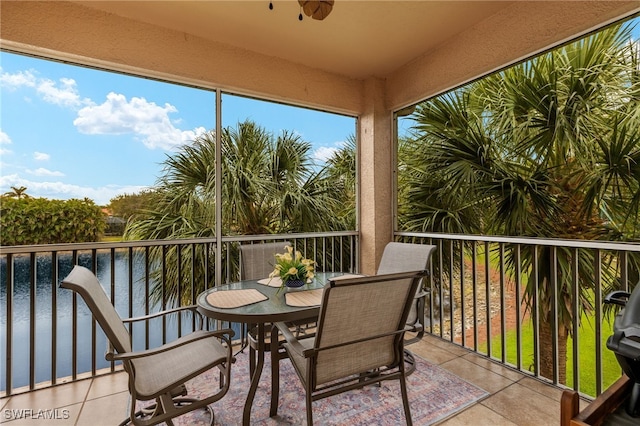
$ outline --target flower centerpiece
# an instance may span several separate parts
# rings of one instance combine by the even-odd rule
[[[269,276],[270,278],[279,277],[282,282],[282,286],[293,287],[301,287],[306,283],[310,283],[315,276],[315,262],[309,259],[303,258],[300,251],[293,252],[292,246],[286,246],[287,252],[282,254],[275,254],[275,260],[274,270]]]

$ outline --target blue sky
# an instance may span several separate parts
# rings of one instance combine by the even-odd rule
[[[29,196],[56,199],[89,198],[104,206],[116,195],[136,192],[153,185],[162,172],[162,161],[201,132],[215,128],[215,92],[74,66],[0,51],[0,193],[6,193],[12,187],[26,187]],[[223,126],[233,126],[249,118],[276,135],[283,130],[293,131],[313,145],[314,155],[321,162],[355,133],[355,118],[223,94]]]

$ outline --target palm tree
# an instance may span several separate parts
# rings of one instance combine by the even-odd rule
[[[3,196],[7,197],[20,199],[25,198],[30,198],[30,197],[26,192],[27,188],[23,186],[17,187],[11,186],[11,191],[4,193]]]
[[[337,191],[327,180],[327,170],[316,166],[312,158],[311,144],[290,132],[284,131],[275,139],[264,129],[252,122],[243,122],[236,129],[230,128],[223,129],[222,137],[223,201],[228,201],[223,206],[223,226],[228,234],[258,234],[326,230],[331,228],[334,221],[333,214],[338,204],[336,197]]]
[[[615,26],[420,105],[416,108],[414,133],[401,146],[401,182],[406,186],[401,194],[402,224],[410,230],[476,233],[559,238],[619,240],[639,238],[638,212],[640,204],[640,85],[637,50],[630,41],[631,27]],[[551,248],[541,247],[536,254],[531,248],[520,253],[529,279],[526,290],[528,307],[537,298],[541,345],[540,374],[552,379],[554,370],[551,340],[555,329],[559,338],[559,381],[565,381],[567,339],[582,311],[591,309],[591,296],[594,287],[593,252],[558,249],[555,257]],[[579,312],[573,312],[572,259],[577,256],[581,259],[578,274]],[[616,286],[616,262],[611,262],[602,279]],[[558,323],[552,317],[554,292],[558,299]],[[555,282],[551,263],[554,257],[558,266],[558,278]],[[514,253],[508,252],[507,264],[513,266],[516,262]],[[533,279],[536,274],[539,278],[537,295]]]
[[[246,121],[233,128],[229,127],[222,130],[222,228],[225,235],[250,235],[278,233],[325,231],[333,229],[346,229],[340,218],[332,214],[340,208],[339,189],[329,181],[328,168],[317,167],[312,158],[311,145],[287,130],[275,137],[253,122]],[[135,218],[126,228],[125,237],[131,239],[177,239],[215,236],[215,133],[209,132],[201,136],[164,161],[164,173],[159,179],[152,193],[154,208]],[[194,253],[178,253],[177,249],[152,252],[156,260],[166,257],[166,268],[155,270],[157,282],[165,282],[165,287],[155,286],[153,290],[154,301],[165,298],[171,302],[185,301],[190,304],[197,293],[204,290],[204,275],[208,265],[213,268],[212,262],[207,262],[208,252],[201,248]],[[192,263],[196,265],[194,272],[200,287],[190,288]],[[237,265],[222,261],[224,269],[229,264],[231,271],[223,270],[223,276],[232,276]],[[181,258],[181,269],[177,266]]]
[[[355,204],[356,206],[356,140],[355,135],[350,135],[342,146],[332,154],[332,155],[327,161],[327,178],[331,186],[338,192],[334,195],[338,198],[338,209],[333,213],[338,219],[333,225],[335,230],[355,229],[356,225]]]

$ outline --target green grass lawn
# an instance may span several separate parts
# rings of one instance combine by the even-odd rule
[[[596,397],[596,352],[595,317],[583,314],[578,339],[579,345],[578,349],[580,392],[590,396]],[[602,373],[602,385],[601,390],[603,391],[618,379],[622,372],[613,352],[606,347],[606,342],[609,336],[613,334],[613,324],[614,318],[613,314],[609,316],[604,316],[601,329]],[[521,340],[522,368],[534,371],[533,326],[530,320],[522,324],[521,331]],[[506,342],[506,362],[517,366],[517,340],[516,329],[507,331]],[[567,386],[573,387],[574,368],[573,363],[573,346],[574,340],[570,337],[567,343],[567,364],[566,368]],[[492,357],[501,359],[502,353],[502,340],[500,336],[494,336],[492,340]],[[499,259],[494,253],[490,258],[491,267],[497,270],[499,269]],[[484,264],[485,260],[483,250],[479,249],[477,259],[477,264]],[[487,352],[487,343],[479,345],[478,350],[483,353]],[[521,277],[521,283],[527,283],[527,276],[523,273]]]
[[[594,322],[594,318],[583,315],[578,341],[579,345],[578,351],[579,367],[580,392],[590,396],[596,397],[596,340]],[[601,390],[603,391],[620,377],[621,369],[613,353],[606,346],[606,341],[612,333],[613,327],[613,318],[604,317],[602,328],[601,344],[602,350],[602,372],[603,382]],[[533,345],[533,325],[530,320],[521,327],[522,357],[522,368],[533,371],[533,356],[534,352]],[[516,330],[509,330],[506,337],[506,358],[508,363],[517,365],[517,339]],[[567,386],[573,387],[574,370],[573,365],[573,340],[571,337],[567,343]],[[502,349],[502,342],[500,336],[492,338],[492,357],[501,359]],[[487,353],[487,344],[479,345],[480,352]]]

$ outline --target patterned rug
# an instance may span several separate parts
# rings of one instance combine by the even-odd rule
[[[430,425],[447,418],[488,396],[487,392],[440,367],[415,356],[417,364],[416,370],[408,377],[407,382],[412,417],[414,425]],[[383,381],[380,387],[375,385],[333,396],[313,402],[314,423],[318,425],[392,425],[405,424],[399,381],[395,380]],[[282,360],[280,371],[280,401],[277,417],[269,418],[270,390],[270,360],[267,353],[264,368],[252,408],[251,425],[303,425],[306,421],[306,415],[303,388],[289,360]],[[215,413],[215,425],[240,425],[249,382],[247,354],[240,353],[232,367],[232,382],[229,391],[223,398],[212,405]],[[188,395],[198,397],[218,388],[218,369],[213,369],[187,383]],[[197,410],[174,420],[174,425],[207,425],[210,419],[205,410]]]

